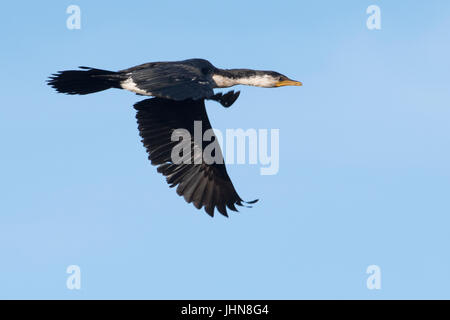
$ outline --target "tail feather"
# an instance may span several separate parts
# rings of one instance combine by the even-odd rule
[[[86,67],[79,67],[85,70],[71,70],[61,71],[49,77],[47,84],[55,89],[59,92],[73,95],[76,94],[83,95],[105,90],[111,88],[120,88],[120,81],[122,80],[119,73],[110,71]]]

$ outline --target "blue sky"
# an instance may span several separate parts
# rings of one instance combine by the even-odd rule
[[[450,3],[446,1],[336,1],[246,2],[191,1],[187,2],[133,1],[114,3],[105,1],[3,2],[1,19],[2,103],[0,109],[0,298],[85,299],[101,298],[170,299],[333,299],[450,298],[450,257],[448,248],[450,240],[450,76]],[[273,89],[243,87],[240,99],[228,110],[212,102],[206,107],[215,128],[280,128],[280,170],[276,176],[261,176],[257,165],[232,165],[227,168],[238,191],[244,199],[262,199],[254,208],[242,210],[228,219],[218,216],[213,219],[180,199],[150,164],[139,138],[132,104],[143,98],[115,89],[89,96],[69,96],[57,94],[44,84],[50,73],[83,65],[115,70],[150,61],[179,60],[196,57],[206,58],[220,68],[240,67],[275,70],[303,82],[305,86]],[[366,29],[366,8],[373,3],[381,7],[382,30]],[[382,290],[366,289],[366,267],[378,264],[382,275]],[[81,30],[66,29],[66,8],[73,3],[81,7]],[[81,290],[66,289],[66,267],[77,264],[81,269]]]

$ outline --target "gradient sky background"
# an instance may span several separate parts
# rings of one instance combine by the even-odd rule
[[[3,2],[0,20],[2,74],[0,81],[2,100],[0,111],[0,298],[48,298],[253,299],[351,298],[365,299],[416,298],[450,298],[450,74],[450,3],[446,1],[351,1],[260,1],[256,2],[232,1],[128,1],[117,3],[107,1]],[[305,86],[273,89],[243,87],[241,97],[230,110],[209,102],[207,108],[214,128],[280,128],[280,172],[274,176],[260,176],[258,165],[231,165],[227,170],[243,199],[262,199],[253,209],[245,209],[227,219],[221,216],[212,218],[180,199],[150,164],[138,135],[133,104],[143,98],[116,89],[88,96],[60,96],[44,83],[50,73],[83,65],[115,70],[150,61],[179,60],[200,56],[223,68],[242,67],[275,70],[302,81]],[[371,31],[366,28],[366,8],[373,3],[381,7],[382,31]],[[80,6],[82,13],[81,31],[66,29],[66,8],[72,3]],[[66,267],[73,264],[81,266],[82,286],[80,291],[66,289]],[[376,263],[382,271],[382,290],[366,289],[366,267]]]

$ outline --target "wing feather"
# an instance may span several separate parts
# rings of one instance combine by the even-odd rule
[[[242,206],[243,201],[237,193],[229,177],[223,162],[223,156],[219,146],[216,150],[217,156],[221,161],[209,165],[202,159],[201,163],[174,163],[171,157],[172,149],[180,141],[171,141],[172,133],[177,129],[182,128],[188,131],[194,138],[194,121],[202,121],[202,127],[203,133],[211,127],[205,108],[204,99],[196,100],[190,99],[179,101],[155,97],[138,102],[134,106],[137,111],[137,121],[142,141],[149,154],[149,159],[153,165],[157,165],[157,171],[165,176],[170,187],[177,187],[176,192],[189,203],[193,203],[195,207],[199,209],[203,207],[208,214],[213,216],[216,208],[223,216],[228,216],[227,208],[237,212],[236,205]],[[199,147],[203,150],[208,142],[202,142],[201,147],[192,139],[189,154],[183,155],[182,160],[193,160],[195,154],[193,150]]]

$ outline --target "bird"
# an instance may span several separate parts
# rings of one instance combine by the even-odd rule
[[[219,69],[207,60],[197,58],[180,61],[152,62],[117,71],[112,71],[82,66],[75,70],[58,71],[47,78],[47,84],[60,93],[72,95],[85,95],[113,88],[128,90],[138,95],[151,97],[134,104],[139,133],[151,164],[156,166],[158,172],[165,176],[170,187],[176,187],[176,193],[198,209],[202,208],[213,218],[215,209],[224,216],[228,217],[228,210],[237,211],[236,205],[249,207],[259,200],[244,201],[238,194],[227,172],[219,145],[214,152],[215,162],[206,161],[195,150],[203,150],[206,142],[190,141],[190,150],[182,158],[194,161],[197,154],[197,161],[177,162],[172,159],[172,150],[179,141],[172,141],[172,136],[180,127],[193,136],[195,121],[202,121],[202,133],[212,128],[206,112],[205,100],[215,101],[227,108],[234,104],[241,91],[215,92],[214,89],[227,88],[237,85],[245,85],[269,88],[288,86],[302,86],[301,82],[293,80],[278,72],[247,69]]]

